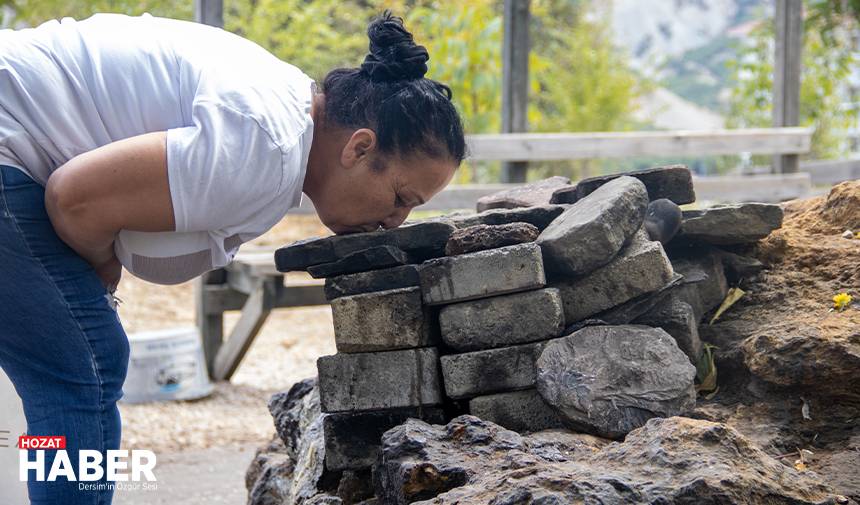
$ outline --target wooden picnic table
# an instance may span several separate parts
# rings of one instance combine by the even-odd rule
[[[231,263],[223,268],[206,273],[197,280],[195,287],[196,309],[196,321],[201,333],[208,371],[212,380],[228,380],[232,377],[272,309],[328,304],[323,292],[324,280],[313,279],[302,273],[286,275],[276,270],[274,262],[274,249],[248,249],[239,252]],[[240,318],[226,339],[224,339],[223,315],[228,310],[241,310]]]

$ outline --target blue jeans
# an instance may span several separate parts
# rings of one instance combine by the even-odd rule
[[[109,294],[92,267],[57,236],[46,213],[43,187],[16,168],[0,165],[0,366],[9,377],[22,401],[29,435],[65,436],[67,452],[77,477],[78,473],[78,449],[101,450],[104,459],[105,451],[120,448],[121,420],[116,403],[121,396],[129,359],[129,344],[117,314],[110,304]],[[32,505],[110,505],[114,487],[104,479],[88,490],[79,490],[79,483],[61,476],[52,482],[46,480],[57,451],[45,450],[45,481],[36,481],[36,472],[30,469],[27,487]],[[36,450],[28,450],[29,461],[36,461]]]

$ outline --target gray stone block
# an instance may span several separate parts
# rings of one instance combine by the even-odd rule
[[[635,324],[641,324],[663,329],[667,333],[674,338],[679,347],[688,357],[693,365],[697,364],[703,350],[703,346],[699,336],[698,327],[698,320],[691,305],[683,301],[677,295],[671,294],[646,313],[635,320]]]
[[[377,246],[350,254],[336,261],[307,267],[307,272],[314,278],[332,277],[408,264],[415,262],[407,253],[393,246]]]
[[[608,438],[621,438],[632,430],[643,426],[649,418],[682,415],[694,407],[696,395],[694,387],[695,368],[673,339],[660,328],[632,326],[591,326],[565,337],[553,340],[545,346],[537,363],[537,390],[547,403],[556,409],[570,427]]]
[[[420,287],[398,289],[337,298],[331,302],[336,347],[339,352],[350,353],[382,351],[439,345],[440,338],[435,315],[431,309],[423,305]]]
[[[570,207],[544,230],[535,242],[541,247],[548,271],[564,275],[582,275],[608,263],[642,226],[648,204],[648,197],[644,186],[639,180],[629,177],[620,177],[602,186]]]
[[[564,423],[558,413],[549,405],[542,398],[534,388],[528,390],[502,393],[474,398],[469,403],[469,409],[471,414],[484,420],[489,421],[511,430],[519,432],[530,432],[563,427]]]
[[[434,347],[384,352],[352,354],[339,354],[320,357],[317,362],[322,412],[335,412],[382,409],[441,404],[443,399],[438,352]]]
[[[673,293],[674,288],[681,285],[683,279],[682,275],[675,273],[669,283],[655,291],[641,295],[622,304],[597,314],[592,318],[602,321],[606,324],[615,325],[628,324],[652,309]],[[566,328],[563,334],[570,334],[573,330]]]
[[[682,275],[683,279],[680,285],[672,290],[675,295],[690,305],[693,309],[696,320],[700,321],[703,315],[720,305],[728,292],[728,284],[721,258],[718,251],[704,249],[694,249],[681,256],[673,256],[672,265],[675,272]]]
[[[449,346],[459,351],[470,351],[500,347],[549,339],[559,336],[564,328],[564,316],[560,294],[557,289],[547,288],[465,302],[444,306],[439,313],[440,328],[443,341]]]
[[[479,198],[476,207],[478,212],[496,208],[507,208],[528,207],[549,204],[554,191],[559,188],[570,184],[570,179],[562,176],[554,176],[549,178],[531,183],[522,185],[512,189],[499,192]]]
[[[540,343],[529,344],[443,356],[441,359],[444,384],[447,396],[454,399],[468,398],[497,392],[533,388],[535,383],[536,371],[535,364],[544,344]]]
[[[381,437],[384,432],[401,424],[410,418],[420,419],[433,424],[445,424],[445,418],[443,410],[437,407],[425,407],[421,408],[403,408],[378,411],[330,414],[325,415],[323,426],[325,442],[325,467],[331,471],[368,468],[374,464],[380,451]]]
[[[674,272],[670,263],[660,243],[649,240],[644,230],[640,230],[628,246],[623,249],[610,263],[583,277],[571,279],[559,279],[551,282],[549,286],[558,288],[562,299],[567,324],[569,325],[611,308],[615,307],[644,294],[656,291],[672,281]]]
[[[327,278],[325,284],[325,298],[330,301],[340,297],[402,288],[419,286],[419,279],[416,265],[404,265],[395,267]]]
[[[769,235],[772,231],[781,227],[783,216],[783,210],[779,205],[758,203],[745,203],[741,204],[718,206],[707,209],[684,211],[679,239],[699,241],[719,245],[729,245],[749,243],[755,242]]]
[[[365,233],[357,233],[302,240],[276,250],[275,255],[276,268],[283,272],[306,269],[308,266],[334,262],[351,254],[373,247],[389,245],[396,247],[411,255],[419,262],[427,259],[444,255],[444,246],[455,227],[451,222],[435,220],[401,226],[396,228]]]
[[[623,176],[635,177],[645,184],[650,200],[665,198],[670,200],[679,205],[691,203],[696,200],[691,173],[685,165],[670,165],[665,166],[585,179],[572,186],[561,188],[554,193],[550,203],[573,203],[593,192],[599,187],[616,178]]]
[[[419,268],[420,283],[425,303],[432,305],[450,303],[540,288],[546,283],[540,249],[535,243],[528,243],[451,257],[434,259],[424,263]]]
[[[457,230],[450,237],[445,249],[447,255],[451,256],[523,243],[533,242],[540,233],[536,226],[527,223],[518,222],[501,225],[477,225]]]
[[[511,209],[493,209],[472,215],[451,217],[449,221],[459,229],[481,224],[492,225],[499,225],[517,222],[525,222],[534,225],[540,230],[544,229],[570,205],[543,205],[539,206]]]

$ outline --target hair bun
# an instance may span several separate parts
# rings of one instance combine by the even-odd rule
[[[422,78],[428,69],[426,63],[429,59],[429,55],[425,47],[415,44],[412,34],[405,29],[402,18],[393,16],[389,10],[385,10],[382,15],[372,21],[368,27],[367,33],[370,40],[369,48],[370,52],[365,58],[360,68],[374,81],[392,81]]]

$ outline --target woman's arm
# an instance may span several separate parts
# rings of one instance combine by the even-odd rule
[[[113,240],[120,229],[139,231],[175,231],[173,208],[169,190],[166,157],[166,132],[153,132],[117,141],[74,157],[51,174],[46,186],[46,209],[53,225],[61,239],[96,268],[106,285],[112,284],[114,279],[105,279],[114,276],[118,282],[119,266],[113,251]]]

